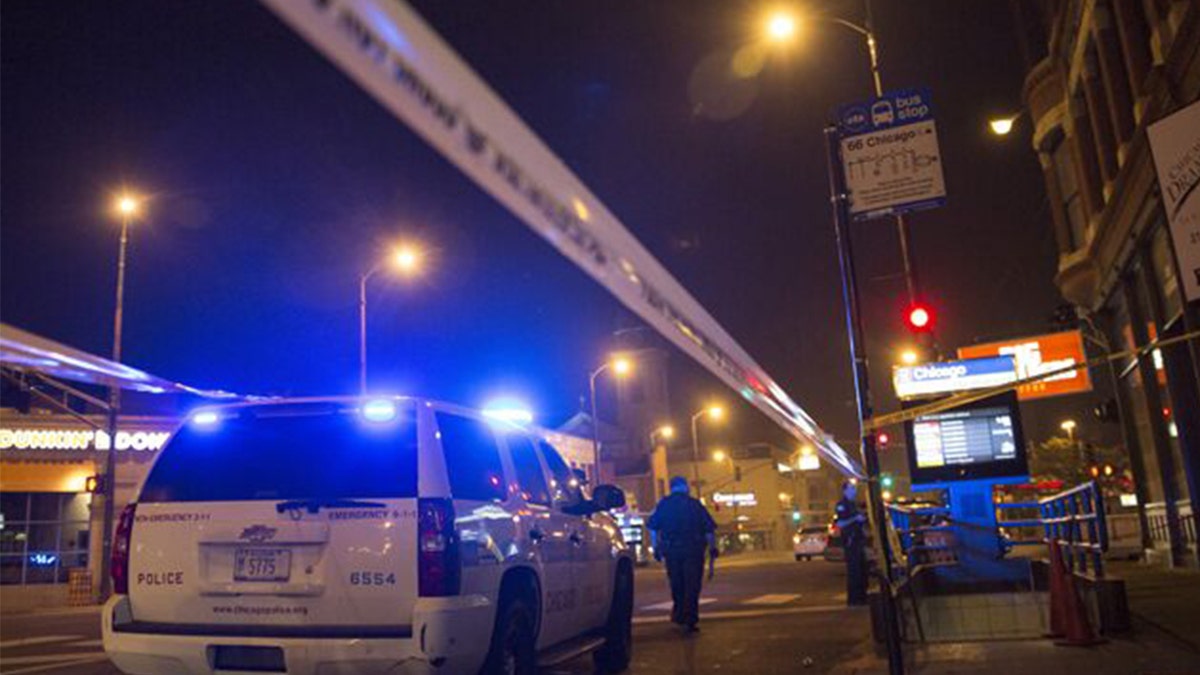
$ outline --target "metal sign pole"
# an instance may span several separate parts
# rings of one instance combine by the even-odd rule
[[[875,530],[876,546],[883,571],[880,590],[890,674],[903,675],[904,669],[897,612],[890,586],[892,575],[884,508],[878,480],[880,469],[874,434],[866,429],[862,422],[871,418],[873,411],[870,397],[868,367],[864,346],[865,342],[855,273],[847,207],[848,196],[844,186],[844,179],[839,163],[839,135],[837,127],[831,125],[825,129],[831,203],[839,258],[848,342],[851,359],[860,426],[863,461],[867,474],[868,502],[870,518]]]

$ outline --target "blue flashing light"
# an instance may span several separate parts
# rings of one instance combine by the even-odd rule
[[[397,408],[394,401],[384,399],[368,401],[362,405],[361,412],[363,418],[370,422],[380,423],[389,422],[395,419],[397,415]]]
[[[204,427],[210,427],[214,425],[219,421],[219,417],[217,413],[213,411],[200,411],[195,413],[191,417],[191,421],[193,425]]]
[[[526,406],[509,401],[504,401],[490,404],[484,408],[482,412],[485,417],[493,420],[515,424],[532,424],[534,417],[532,411]]]

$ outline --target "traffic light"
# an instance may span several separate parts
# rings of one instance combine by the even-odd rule
[[[894,483],[893,476],[889,473],[883,473],[880,478],[880,482],[881,486],[885,489],[889,489],[893,487]]]
[[[889,434],[881,431],[877,434],[876,439],[877,447],[882,450],[887,448],[890,438]]]
[[[928,332],[932,330],[935,318],[932,310],[929,306],[918,302],[908,306],[904,315],[905,324],[911,332],[920,333]]]

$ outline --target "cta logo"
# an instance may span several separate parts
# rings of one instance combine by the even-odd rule
[[[860,106],[855,106],[848,109],[843,113],[842,120],[842,126],[847,130],[856,132],[864,130],[870,124],[870,117],[867,110]]]

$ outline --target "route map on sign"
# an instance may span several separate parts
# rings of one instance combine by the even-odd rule
[[[838,125],[842,136],[840,150],[851,215],[858,220],[939,206],[944,203],[946,192],[930,96],[926,88],[891,92],[881,97],[843,107],[838,110]]]

